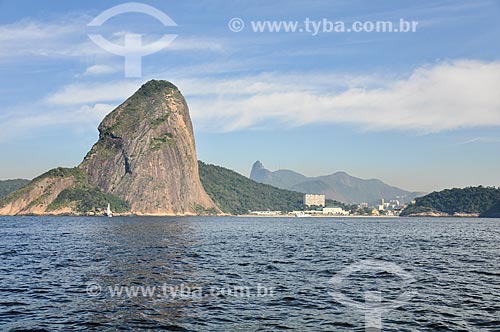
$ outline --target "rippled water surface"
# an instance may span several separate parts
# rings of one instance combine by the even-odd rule
[[[188,331],[364,331],[364,316],[359,308],[350,306],[328,293],[341,294],[362,304],[368,291],[379,291],[384,306],[405,293],[415,292],[407,303],[382,315],[383,331],[500,331],[500,220],[462,219],[264,218],[145,218],[0,217],[0,331],[72,331],[159,330]],[[376,260],[388,267],[396,266],[412,277],[407,280],[389,271],[367,271],[351,268],[366,260]],[[328,281],[335,276],[343,276],[341,283],[333,284]],[[125,286],[137,293],[115,292]],[[154,292],[144,294],[145,287]]]

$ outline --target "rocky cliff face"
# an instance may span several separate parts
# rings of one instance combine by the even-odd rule
[[[0,215],[79,213],[98,212],[109,203],[118,211],[126,206],[130,213],[142,215],[168,215],[215,214],[221,212],[204,190],[199,178],[193,131],[188,109],[185,99],[177,88],[169,82],[152,80],[146,83],[132,96],[105,117],[99,127],[99,139],[77,168],[69,169],[58,168],[50,171],[33,180],[30,184],[0,199]]]
[[[87,182],[116,195],[131,203],[131,213],[152,215],[157,214],[196,214],[205,210],[220,211],[203,189],[199,177],[193,130],[186,101],[178,89],[170,82],[153,80],[145,84],[131,97],[104,118],[99,127],[99,139],[79,167],[87,172]]]

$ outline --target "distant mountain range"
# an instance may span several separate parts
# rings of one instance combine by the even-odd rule
[[[376,179],[362,179],[351,176],[344,172],[337,172],[329,175],[313,177],[309,177],[291,170],[283,170],[271,171],[265,168],[260,161],[256,161],[253,166],[251,171],[250,178],[254,181],[274,186],[283,189],[306,193],[325,194],[326,197],[332,199],[345,203],[357,203],[366,202],[372,204],[379,202],[382,197],[386,200],[396,199],[401,200],[407,203],[416,197],[424,195],[426,193],[418,192],[411,192],[386,184],[380,180]]]

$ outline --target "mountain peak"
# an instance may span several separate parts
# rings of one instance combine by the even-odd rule
[[[167,89],[171,89],[178,90],[178,89],[175,85],[168,81],[164,80],[155,80],[153,79],[143,84],[137,92],[139,94],[145,95],[146,96],[150,96],[156,93],[163,91]]]
[[[253,166],[251,176],[254,181],[270,185],[282,189],[297,191],[297,192],[310,193],[325,194],[327,198],[337,200],[346,203],[358,203],[362,202],[375,203],[381,198],[390,199],[394,199],[400,196],[405,196],[409,199],[415,197],[420,193],[409,192],[405,190],[388,185],[377,179],[371,179],[367,180],[354,177],[343,171],[337,172],[329,175],[313,177],[307,177],[299,173],[289,170],[268,171],[258,160]]]
[[[116,137],[122,137],[141,129],[145,129],[145,125],[149,124],[155,127],[161,126],[163,124],[168,124],[168,119],[173,120],[175,114],[181,115],[186,126],[191,130],[191,122],[187,105],[179,89],[173,83],[163,80],[150,80],[142,85],[132,96],[105,117],[98,129],[101,135],[108,135]]]
[[[251,170],[250,177],[252,179],[255,181],[260,182],[262,182],[268,172],[269,172],[259,160],[257,160],[253,165]]]
[[[99,138],[79,166],[75,168],[56,168],[32,180],[28,185],[8,195],[0,200],[0,215],[32,214],[95,213],[108,204],[113,205],[113,212],[126,212],[141,215],[183,215],[220,213],[220,209],[207,194],[200,181],[192,125],[186,101],[176,86],[167,81],[151,80],[105,117],[99,125]]]
[[[129,202],[133,213],[142,214],[193,214],[202,208],[219,210],[205,192],[199,180],[198,169],[193,131],[188,107],[184,98],[176,86],[167,81],[151,80],[143,85],[137,92],[105,117],[99,126],[99,139],[89,152],[80,166],[86,173],[86,179],[90,183]]]
[[[253,164],[252,169],[253,170],[260,170],[265,169],[264,165],[258,160]]]

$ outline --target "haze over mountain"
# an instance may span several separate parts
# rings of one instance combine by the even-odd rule
[[[333,199],[345,203],[357,203],[366,202],[372,204],[378,202],[382,197],[386,200],[397,199],[407,202],[418,196],[424,195],[420,192],[411,192],[386,184],[380,180],[376,179],[362,179],[351,176],[344,172],[337,172],[329,175],[313,177],[308,177],[295,171],[283,169],[284,170],[271,171],[265,168],[261,161],[256,161],[253,166],[251,171],[250,178],[255,181],[271,185],[283,189],[307,193],[325,194],[327,198]]]

